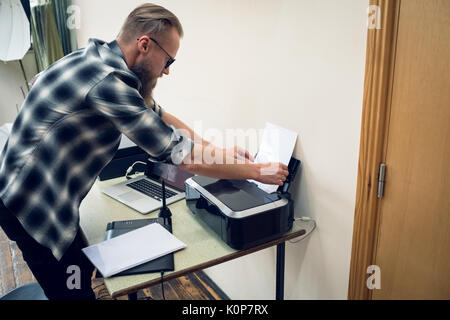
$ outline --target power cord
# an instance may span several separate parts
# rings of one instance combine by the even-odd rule
[[[305,221],[311,221],[312,219],[312,218],[304,216],[305,217],[302,217],[294,218],[294,221],[298,221],[299,220],[307,222]]]
[[[146,165],[146,163],[142,161],[137,161],[135,162],[128,168],[126,172],[125,177],[127,180],[132,179],[129,176],[132,172],[134,168],[135,165],[140,164]],[[134,172],[137,173],[142,173],[140,172]]]
[[[306,222],[313,220],[313,219],[309,217],[304,216],[302,217],[295,218],[294,216],[294,224],[295,222],[296,221],[300,221],[298,220]],[[297,243],[301,241],[302,239],[303,241],[303,237],[300,238],[300,239],[296,241],[288,240],[290,243]]]

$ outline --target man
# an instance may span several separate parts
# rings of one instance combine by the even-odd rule
[[[49,299],[95,299],[89,282],[94,268],[81,251],[85,245],[80,234],[78,209],[81,202],[90,189],[102,168],[112,159],[118,147],[122,132],[156,160],[176,164],[193,173],[219,178],[244,179],[251,178],[265,183],[282,184],[288,174],[286,166],[281,164],[254,164],[247,151],[236,148],[220,156],[221,150],[198,137],[188,126],[155,103],[151,95],[158,78],[169,74],[169,69],[175,59],[183,32],[180,22],[171,12],[157,5],[143,4],[129,14],[115,42],[108,43],[98,40],[90,40],[86,48],[77,51],[63,58],[49,67],[38,79],[27,97],[13,126],[11,134],[0,157],[0,225],[11,240],[16,241],[27,263]],[[69,266],[77,266],[81,272],[81,289],[69,289],[67,284]],[[220,161],[211,164],[193,157],[204,154],[205,149]],[[183,135],[178,134],[175,128],[188,133]],[[276,170],[264,172],[268,167]],[[236,162],[237,157],[245,160]]]

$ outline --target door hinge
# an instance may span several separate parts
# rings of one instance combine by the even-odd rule
[[[380,163],[379,173],[378,182],[378,198],[382,198],[384,194],[385,175],[386,171],[386,164],[382,163]]]

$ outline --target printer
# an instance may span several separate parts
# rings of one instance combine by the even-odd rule
[[[294,221],[294,205],[288,190],[301,163],[299,159],[291,158],[288,166],[289,174],[284,184],[278,188],[276,193],[268,193],[259,188],[255,183],[245,180],[214,179],[202,176],[194,176],[185,181],[186,203],[191,212],[203,221],[231,247],[238,250],[248,248],[276,239],[291,229]]]

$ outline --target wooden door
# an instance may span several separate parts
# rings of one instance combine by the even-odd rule
[[[388,133],[386,157],[387,170],[386,175],[385,194],[381,201],[381,220],[375,262],[381,269],[381,289],[373,291],[372,299],[450,299],[450,0],[407,0],[401,2],[400,7],[391,110]]]
[[[359,224],[366,219],[365,226],[375,230],[372,238],[373,246],[361,244],[363,230],[355,230],[353,244],[351,276],[348,298],[397,299],[450,299],[450,16],[450,0],[403,0],[390,7],[397,13],[392,34],[391,62],[387,69],[392,73],[383,80],[386,84],[386,112],[384,132],[382,147],[378,149],[382,153],[380,161],[387,164],[384,198],[374,200],[370,210],[373,214],[371,220],[359,217],[358,208],[354,218]],[[369,263],[379,266],[381,283],[381,289],[362,289],[362,274]],[[361,256],[365,256],[366,265],[356,267],[355,262],[362,261]],[[370,183],[376,185],[375,174]],[[363,255],[361,250],[373,250]],[[359,268],[359,278],[354,276]],[[376,192],[375,187],[370,192]]]

